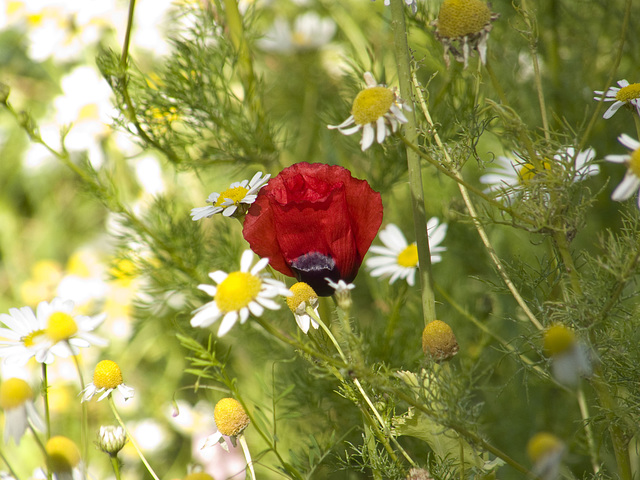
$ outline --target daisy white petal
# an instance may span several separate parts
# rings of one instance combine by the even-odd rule
[[[265,185],[270,177],[269,174],[263,176],[261,172],[257,172],[251,179],[232,183],[228,189],[220,193],[212,192],[206,200],[213,205],[202,207],[197,207],[191,210],[192,219],[195,221],[221,212],[225,217],[236,216],[244,216],[249,205],[255,201],[255,195],[261,187]]]

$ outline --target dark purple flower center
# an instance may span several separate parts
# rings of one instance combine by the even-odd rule
[[[333,288],[329,286],[326,277],[335,282],[340,279],[340,273],[333,258],[318,252],[311,252],[298,257],[292,262],[290,266],[298,281],[304,282],[311,286],[318,296],[331,296],[334,292]]]

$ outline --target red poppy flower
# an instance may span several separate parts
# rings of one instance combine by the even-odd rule
[[[243,234],[253,251],[260,256],[269,258],[270,264],[275,270],[309,284],[321,296],[329,296],[334,292],[324,279],[353,281],[365,255],[377,233],[382,221],[383,209],[380,194],[372,189],[366,181],[353,178],[348,170],[342,167],[320,164],[299,163],[285,169],[260,190],[256,200],[251,206],[244,221]]]

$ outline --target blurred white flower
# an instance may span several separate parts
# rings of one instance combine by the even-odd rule
[[[623,133],[618,138],[619,142],[631,150],[631,152],[625,155],[609,155],[605,156],[605,160],[610,162],[627,164],[627,171],[621,183],[617,186],[612,195],[612,200],[617,201],[623,201],[631,197],[640,188],[640,142]],[[638,206],[640,209],[640,193],[638,199]]]
[[[258,40],[258,46],[266,51],[282,53],[292,53],[300,51],[319,49],[331,41],[336,31],[336,24],[332,19],[320,17],[316,12],[307,12],[297,17],[294,21],[292,30],[287,20],[281,17],[277,17],[272,26],[262,39]]]

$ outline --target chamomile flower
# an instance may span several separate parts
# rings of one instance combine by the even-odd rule
[[[627,171],[625,176],[621,183],[615,189],[611,197],[615,201],[623,201],[631,197],[632,194],[640,188],[640,142],[623,133],[618,138],[619,142],[631,150],[630,154],[622,155],[606,155],[604,160],[615,163],[624,163],[627,167]],[[640,194],[638,197],[638,206],[640,209]]]
[[[292,30],[287,21],[281,17],[276,18],[273,25],[265,35],[265,36],[258,41],[258,45],[265,51],[283,53],[289,53],[300,52],[319,49],[330,42],[336,31],[336,24],[332,19],[320,17],[316,12],[308,12],[298,16],[294,21]]]
[[[329,286],[335,290],[334,297],[337,304],[342,310],[347,310],[352,306],[351,291],[356,286],[352,283],[348,283],[341,279],[337,282],[333,282],[330,278],[325,278]]]
[[[44,430],[44,424],[33,403],[33,391],[29,384],[24,380],[19,378],[10,378],[3,381],[0,387],[0,406],[5,414],[5,423],[4,440],[6,444],[9,438],[13,438],[16,444],[19,444],[20,440],[29,424],[30,423],[39,430]]]
[[[195,310],[190,324],[194,327],[208,327],[222,318],[218,332],[219,337],[225,335],[235,324],[239,318],[242,324],[248,319],[250,313],[257,317],[261,316],[265,309],[278,310],[281,306],[273,300],[274,297],[281,296],[289,297],[291,293],[282,282],[258,273],[267,266],[269,260],[265,258],[260,259],[252,268],[253,254],[252,250],[246,250],[241,256],[241,270],[229,273],[218,270],[208,275],[217,285],[202,284],[197,287],[213,297],[212,301]]]
[[[30,358],[35,357],[36,361],[47,364],[52,363],[56,356],[63,357],[79,354],[79,348],[85,348],[92,345],[105,346],[108,342],[92,333],[105,319],[104,315],[90,317],[82,315],[72,315],[74,308],[74,302],[57,297],[51,303],[44,301],[38,305],[36,316],[29,307],[9,309],[9,315],[0,313],[0,322],[9,328],[0,328],[0,337],[4,339],[0,343],[0,356],[8,363],[24,365]]]
[[[213,446],[219,443],[225,450],[229,450],[223,435],[230,437],[232,443],[235,447],[235,438],[240,435],[250,423],[250,419],[240,402],[232,398],[223,398],[215,405],[214,412],[214,417],[217,428],[216,432],[206,438],[203,448]]]
[[[98,399],[99,402],[110,395],[114,390],[118,390],[126,401],[134,396],[134,389],[124,384],[121,370],[117,363],[110,360],[102,360],[96,366],[94,370],[93,379],[82,392],[82,402],[89,400],[99,393],[103,393]]]
[[[343,135],[351,135],[362,130],[362,138],[360,142],[362,151],[368,149],[373,143],[374,139],[380,144],[389,136],[397,131],[400,124],[408,122],[402,110],[412,111],[407,105],[403,105],[403,100],[398,96],[396,91],[376,82],[371,72],[365,72],[364,77],[367,87],[358,93],[352,105],[351,115],[340,125],[329,125],[328,129],[338,129]]]
[[[244,214],[249,205],[255,201],[258,191],[267,183],[271,175],[269,174],[262,175],[262,172],[257,172],[251,179],[232,183],[229,188],[220,193],[214,192],[209,195],[206,201],[213,204],[211,205],[192,209],[191,214],[193,220],[196,221],[206,217],[210,217],[218,213],[222,213],[225,217],[236,216]]]
[[[369,251],[379,255],[370,257],[366,262],[366,266],[370,269],[370,274],[374,277],[390,277],[389,283],[393,284],[397,279],[405,279],[411,287],[415,282],[415,273],[418,266],[418,257],[417,246],[415,242],[409,245],[401,231],[395,224],[388,224],[386,228],[378,234],[384,246],[372,246]],[[445,251],[446,247],[440,245],[446,236],[447,224],[440,224],[436,217],[432,217],[427,224],[431,257],[431,263],[441,262],[441,252]]]
[[[306,334],[307,334],[311,325],[314,329],[318,329],[319,325],[311,316],[308,312],[308,308],[314,312],[315,316],[319,316],[318,309],[318,296],[311,286],[304,282],[298,282],[290,287],[290,291],[294,294],[286,299],[287,304],[294,315],[299,328]]]
[[[441,6],[437,20],[432,23],[436,27],[435,36],[444,46],[444,57],[445,63],[449,68],[449,51],[456,61],[464,63],[464,69],[468,64],[468,59],[472,50],[477,50],[482,63],[486,64],[487,45],[489,34],[492,29],[492,22],[498,18],[500,14],[492,13],[487,3],[481,0],[444,0]]]
[[[438,362],[450,359],[458,353],[459,347],[457,340],[453,331],[449,325],[439,320],[434,320],[427,324],[422,333],[422,347],[425,354]]]
[[[629,84],[627,80],[624,79],[617,82],[620,87],[610,87],[606,92],[602,91],[594,91],[595,96],[594,100],[609,102],[615,102],[603,113],[603,118],[607,119],[612,117],[622,106],[626,106],[631,109],[635,108],[638,115],[640,115],[640,83]]]
[[[74,468],[80,464],[81,458],[80,452],[76,444],[68,438],[63,436],[54,436],[49,439],[45,445],[45,449],[47,456],[47,465],[50,471],[56,474],[57,479],[69,479],[74,478],[73,473]]]
[[[558,476],[562,458],[566,450],[565,444],[556,436],[548,432],[540,432],[531,437],[526,448],[529,457],[533,464],[533,472],[543,480],[555,480]]]
[[[592,373],[592,366],[588,347],[583,343],[577,340],[574,332],[563,325],[558,324],[550,326],[544,333],[543,338],[543,350],[545,355],[550,358],[552,374],[557,381],[565,385],[572,386],[577,385],[582,377],[589,377]]]
[[[514,152],[515,158],[500,156],[496,158],[496,167],[488,170],[488,173],[480,177],[480,182],[488,186],[484,191],[488,193],[495,193],[498,199],[512,200],[518,196],[524,186],[543,173],[551,171],[553,166],[549,160],[541,160],[542,172],[532,163],[528,161],[519,154]],[[592,148],[579,152],[576,157],[574,147],[569,147],[565,150],[557,153],[552,158],[566,170],[571,172],[573,182],[577,182],[599,173],[599,167],[591,163],[595,157],[595,150]],[[572,161],[575,155],[575,165]]]

